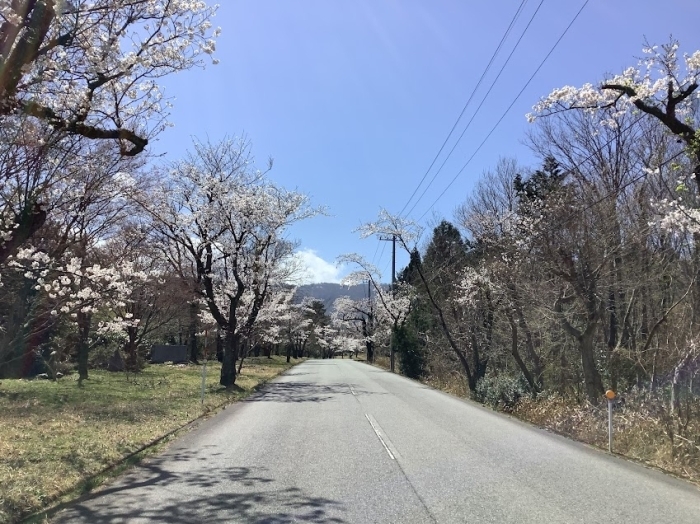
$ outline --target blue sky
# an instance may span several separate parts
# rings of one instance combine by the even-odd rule
[[[314,280],[335,281],[344,272],[333,267],[337,255],[356,251],[372,261],[390,278],[391,246],[372,240],[360,240],[353,230],[363,222],[374,220],[381,206],[396,214],[404,207],[450,131],[522,0],[493,0],[486,2],[462,0],[222,0],[215,22],[223,31],[217,43],[217,64],[164,79],[166,95],[175,99],[171,119],[175,126],[160,135],[152,150],[175,160],[189,147],[192,137],[215,139],[245,133],[251,139],[254,154],[263,168],[268,157],[274,157],[273,181],[311,195],[315,204],[327,206],[330,216],[315,218],[292,228],[290,236],[297,239]],[[556,87],[600,81],[605,73],[616,73],[637,62],[645,36],[652,43],[666,43],[671,34],[680,41],[682,52],[700,49],[700,3],[695,0],[615,0],[590,0],[573,26],[487,142],[443,196],[438,199],[530,77],[582,5],[585,0],[544,0],[511,60],[449,160],[410,215],[428,227],[439,217],[451,219],[454,208],[464,201],[482,172],[495,165],[500,156],[513,156],[526,166],[537,162],[522,142],[529,125],[524,117],[536,101]],[[529,0],[499,55],[458,126],[457,137],[467,123],[541,0]],[[404,266],[408,258],[399,253],[397,266]],[[442,156],[425,181],[431,180]]]

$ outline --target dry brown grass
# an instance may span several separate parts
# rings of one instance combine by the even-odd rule
[[[614,429],[613,448],[614,452],[700,483],[700,422],[696,417],[684,418],[671,415],[663,399],[634,394],[627,396],[625,406],[614,410]],[[534,399],[521,399],[512,414],[517,417],[550,430],[603,449],[608,448],[607,420],[607,407],[603,402],[599,407],[588,404],[578,405],[570,400],[556,396]],[[699,406],[689,407],[697,413]]]
[[[153,440],[223,405],[237,400],[249,394],[259,385],[291,367],[282,357],[247,359],[235,390],[226,390],[218,385],[220,363],[208,363],[205,402],[200,404],[202,366],[151,365],[139,374],[112,373],[92,370],[83,388],[79,388],[75,379],[69,376],[56,382],[36,380],[3,380],[0,386],[0,522],[14,522],[24,515],[37,511],[66,494],[80,489],[88,478],[116,463]]]
[[[659,393],[652,395],[647,392],[633,392],[625,395],[625,406],[614,409],[614,434],[613,449],[616,453],[696,482],[700,482],[700,401],[683,403],[683,417],[670,415],[668,401]],[[607,415],[607,405],[603,402],[598,406],[577,403],[574,399],[554,395],[531,398],[521,398],[509,414],[543,428],[602,449],[608,450]],[[444,376],[432,376],[423,381],[430,386],[462,398],[470,398],[465,378],[457,373],[449,373]]]

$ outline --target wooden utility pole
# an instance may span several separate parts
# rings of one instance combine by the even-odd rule
[[[392,235],[392,238],[386,237],[380,237],[380,241],[392,241],[392,297],[395,297],[396,285],[396,235]],[[390,369],[392,373],[395,371],[395,363],[394,340],[394,329],[392,328],[390,343]]]

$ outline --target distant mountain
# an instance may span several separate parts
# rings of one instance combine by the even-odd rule
[[[298,286],[294,299],[296,304],[308,296],[319,300],[323,302],[327,312],[330,313],[332,309],[333,303],[338,297],[347,296],[355,300],[367,297],[367,285],[345,286],[334,283],[317,283]]]

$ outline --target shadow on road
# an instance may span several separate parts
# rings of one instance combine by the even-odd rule
[[[267,477],[263,468],[228,467],[217,465],[216,455],[205,451],[198,453],[184,451],[168,454],[140,466],[108,488],[87,497],[57,515],[52,522],[64,523],[75,522],[93,523],[160,522],[179,524],[200,522],[219,523],[272,523],[279,524],[295,522],[338,524],[347,522],[336,515],[344,513],[342,503],[328,499],[307,496],[298,488],[280,485],[272,478]],[[179,471],[178,462],[188,462],[187,471]]]
[[[308,382],[277,382],[268,384],[256,395],[243,402],[279,402],[290,403],[313,402],[322,402],[329,401],[340,395],[348,395],[352,394],[350,388],[346,383],[326,384],[320,384]],[[380,394],[380,393],[365,391],[355,387],[355,394]]]

